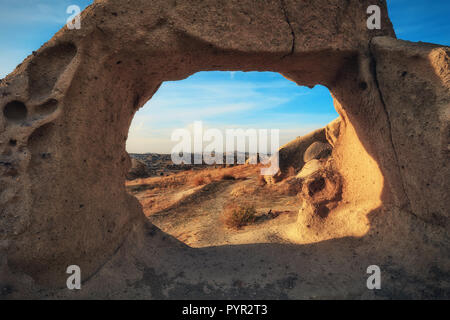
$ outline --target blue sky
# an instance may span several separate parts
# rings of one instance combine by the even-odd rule
[[[158,92],[136,115],[131,126],[127,146],[128,152],[169,152],[175,143],[170,141],[171,132],[177,128],[189,128],[194,121],[201,120],[206,128],[211,127],[220,129],[231,128],[280,129],[281,144],[310,131],[325,125],[337,116],[332,104],[332,99],[327,89],[319,85],[312,89],[298,86],[275,73],[265,72],[201,72],[181,81],[164,83]],[[84,9],[93,0],[0,0],[0,78],[4,77],[32,51],[37,49],[64,25],[69,15],[65,12],[69,5],[77,5]],[[388,0],[390,18],[393,22],[398,38],[407,40],[439,43],[450,46],[450,0]]]

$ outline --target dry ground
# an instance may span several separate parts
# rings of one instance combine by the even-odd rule
[[[229,168],[213,168],[196,171],[184,172],[165,177],[155,177],[130,181],[126,183],[128,191],[136,197],[142,205],[145,215],[160,229],[192,247],[202,247],[258,243],[285,243],[289,241],[282,235],[288,225],[296,222],[299,205],[299,200],[294,192],[290,192],[285,185],[270,186],[262,183],[260,176],[261,166],[241,165]],[[223,221],[223,213],[226,206],[230,204],[244,204],[255,206],[257,213],[256,221],[250,225],[238,229],[227,227]]]

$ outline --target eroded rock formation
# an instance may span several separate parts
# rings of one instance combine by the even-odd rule
[[[131,167],[126,176],[127,179],[130,180],[141,178],[145,178],[150,176],[149,171],[146,164],[142,161],[130,157],[131,159]]]
[[[288,175],[290,170],[297,172],[301,170],[307,161],[304,160],[304,155],[308,148],[314,143],[326,143],[327,141],[325,132],[325,128],[321,128],[304,136],[299,137],[290,142],[283,146],[278,150],[279,164],[279,169],[277,173],[272,176],[266,176],[266,181],[271,184],[275,183],[280,181]]]
[[[379,297],[448,297],[449,241],[447,233],[449,222],[449,111],[450,95],[449,48],[397,40],[388,16],[385,1],[337,0],[276,0],[188,1],[99,0],[81,14],[82,29],[62,29],[48,42],[30,56],[0,83],[0,283],[9,297],[49,295],[55,297],[144,297],[155,298],[250,297],[293,298],[326,297],[373,297],[365,286],[367,265],[381,265],[386,281]],[[320,171],[304,190],[320,208],[318,216],[300,216],[291,238],[305,244],[292,247],[274,248],[259,245],[195,250],[187,248],[163,235],[146,221],[138,201],[125,192],[124,181],[130,162],[125,150],[125,142],[133,115],[156,91],[163,81],[182,79],[201,70],[276,71],[300,85],[325,85],[330,89],[342,121],[324,134],[333,146],[333,170],[339,177]],[[78,264],[83,271],[84,289],[78,293],[65,291],[66,266]],[[375,3],[382,8],[382,30],[368,30],[366,8]],[[263,278],[267,268],[260,269],[262,259],[272,268],[271,278]],[[282,284],[294,273],[297,285],[287,287]],[[244,280],[244,288],[234,288],[236,277]]]

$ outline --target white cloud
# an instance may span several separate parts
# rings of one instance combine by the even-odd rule
[[[225,132],[228,128],[257,129],[280,129],[280,145],[284,144],[295,138],[322,126],[335,118],[335,114],[317,114],[283,113],[276,110],[279,106],[290,102],[298,97],[310,94],[312,90],[299,87],[296,92],[292,93],[292,83],[285,81],[274,80],[269,82],[223,81],[187,83],[171,82],[165,83],[155,95],[134,117],[127,142],[127,151],[132,152],[150,152],[169,153],[176,142],[170,141],[172,131],[179,128],[189,128],[196,121],[203,121],[204,130],[213,127]]]

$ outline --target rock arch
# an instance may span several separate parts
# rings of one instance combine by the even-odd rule
[[[29,275],[38,285],[62,287],[65,283],[65,266],[79,264],[87,277],[92,277],[127,242],[137,243],[153,229],[144,219],[136,199],[126,194],[123,183],[130,162],[125,150],[125,143],[132,116],[156,91],[163,81],[182,79],[200,70],[276,71],[300,85],[313,86],[321,83],[329,88],[335,99],[335,106],[345,122],[339,138],[345,147],[339,148],[339,171],[344,181],[344,198],[358,203],[376,200],[367,210],[373,214],[366,248],[373,248],[376,232],[389,233],[380,248],[390,247],[396,232],[434,230],[432,250],[448,252],[448,240],[441,233],[448,225],[448,121],[449,85],[448,48],[430,45],[412,44],[397,40],[388,16],[385,1],[325,0],[297,1],[293,0],[243,1],[143,1],[99,0],[82,12],[80,30],[63,29],[41,48],[30,56],[0,83],[0,105],[3,111],[0,117],[0,206],[0,250],[8,273]],[[328,227],[319,224],[313,231],[317,241],[353,235],[343,219]],[[368,30],[366,8],[376,2],[382,9],[382,30]],[[434,255],[430,254],[410,272],[417,272],[431,263]],[[399,264],[409,245],[404,243],[397,256]],[[443,174],[431,182],[422,172],[435,176],[436,169]],[[394,208],[398,215],[389,214],[379,208]],[[424,94],[420,100],[417,92],[419,86]],[[418,241],[417,234],[405,241]],[[401,100],[415,94],[417,99]]]

